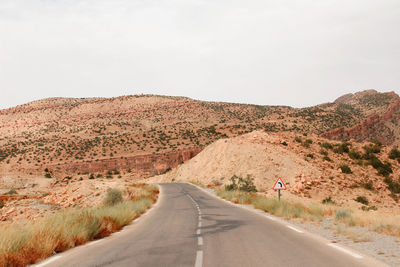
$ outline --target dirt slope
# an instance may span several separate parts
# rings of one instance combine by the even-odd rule
[[[254,178],[257,189],[270,195],[276,195],[271,189],[277,177],[282,177],[289,189],[285,194],[295,197],[303,197],[312,198],[321,201],[329,196],[338,204],[355,206],[360,207],[364,206],[354,200],[359,196],[365,196],[369,201],[369,206],[375,206],[381,210],[390,212],[394,210],[400,211],[397,197],[392,195],[384,181],[384,177],[377,174],[377,171],[364,161],[350,159],[347,153],[340,154],[320,147],[324,142],[331,142],[315,135],[306,137],[288,133],[268,133],[261,131],[256,131],[239,137],[219,140],[209,146],[196,156],[184,164],[163,175],[151,178],[147,181],[158,182],[181,181],[198,181],[204,184],[216,185],[229,183],[229,178],[235,175],[243,177],[250,175]],[[400,177],[400,167],[397,161],[388,159],[387,154],[391,147],[383,147],[378,155],[381,159],[390,161],[393,169],[393,179],[397,181]],[[363,146],[369,144],[352,142],[348,147],[362,154]],[[347,164],[351,169],[352,173],[346,175],[339,167],[343,164]],[[330,161],[325,160],[320,151],[326,151]],[[372,188],[368,189],[364,185],[371,180]],[[304,145],[307,139],[313,142],[309,145]],[[329,144],[336,145],[335,141]],[[288,143],[286,147],[282,142]]]

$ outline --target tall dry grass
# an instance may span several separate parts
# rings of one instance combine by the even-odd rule
[[[153,186],[140,186],[141,195],[132,196],[129,200],[112,205],[105,205],[97,207],[85,209],[68,209],[66,210],[26,225],[10,225],[1,229],[0,242],[0,266],[24,266],[35,263],[50,256],[55,252],[61,252],[73,247],[83,244],[89,241],[107,236],[114,232],[119,230],[148,209],[156,200],[158,191],[157,187]]]
[[[258,194],[239,191],[227,191],[223,189],[216,190],[218,196],[235,203],[253,205],[255,208],[260,209],[277,216],[290,219],[293,218],[299,218],[308,221],[320,221],[324,218],[328,217],[338,222],[340,222],[350,227],[355,226],[360,226],[379,233],[400,237],[400,215],[392,215],[390,216],[382,214],[376,211],[364,211],[348,208],[344,209],[333,204],[322,204],[318,203],[306,204],[299,202],[294,202],[282,200],[278,201],[277,199],[265,197]]]

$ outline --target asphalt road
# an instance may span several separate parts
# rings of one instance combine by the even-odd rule
[[[288,227],[285,223],[240,207],[236,207],[212,196],[190,184],[161,184],[161,190],[159,202],[150,212],[120,232],[102,240],[92,242],[87,245],[75,248],[51,258],[39,266],[153,266],[193,266],[197,267],[206,266],[283,266],[308,266],[349,266],[353,267],[364,266],[386,266],[381,263],[359,253],[355,253],[345,248],[297,229]]]

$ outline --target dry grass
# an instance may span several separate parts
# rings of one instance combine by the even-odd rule
[[[318,203],[306,204],[299,202],[293,202],[282,200],[280,202],[276,199],[263,196],[256,193],[250,193],[238,191],[228,191],[221,189],[217,190],[217,195],[225,199],[236,203],[253,205],[255,208],[260,209],[280,217],[289,218],[299,218],[308,221],[319,221],[326,217],[331,218],[338,222],[341,222],[348,226],[356,226],[365,227],[373,231],[384,234],[400,237],[400,215],[389,215],[382,214],[376,211],[365,211],[350,209],[344,209],[332,204],[320,204]],[[357,237],[356,240],[361,239]]]
[[[336,233],[344,236],[347,238],[352,240],[352,241],[357,243],[362,242],[370,242],[371,240],[372,239],[368,236],[363,235],[354,231],[348,230],[350,229],[345,229],[342,227],[338,227],[336,231]]]
[[[55,252],[60,252],[85,243],[89,241],[107,236],[114,232],[119,230],[141,214],[152,205],[157,197],[158,189],[154,186],[140,186],[142,195],[138,197],[139,199],[132,198],[126,201],[118,203],[112,206],[101,206],[93,208],[83,209],[69,209],[47,217],[27,225],[11,225],[1,230],[0,243],[0,266],[24,266],[35,263],[50,256]]]

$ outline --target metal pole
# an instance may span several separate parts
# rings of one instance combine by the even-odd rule
[[[280,191],[282,190],[278,190],[278,199],[280,203],[280,194],[281,196]]]

